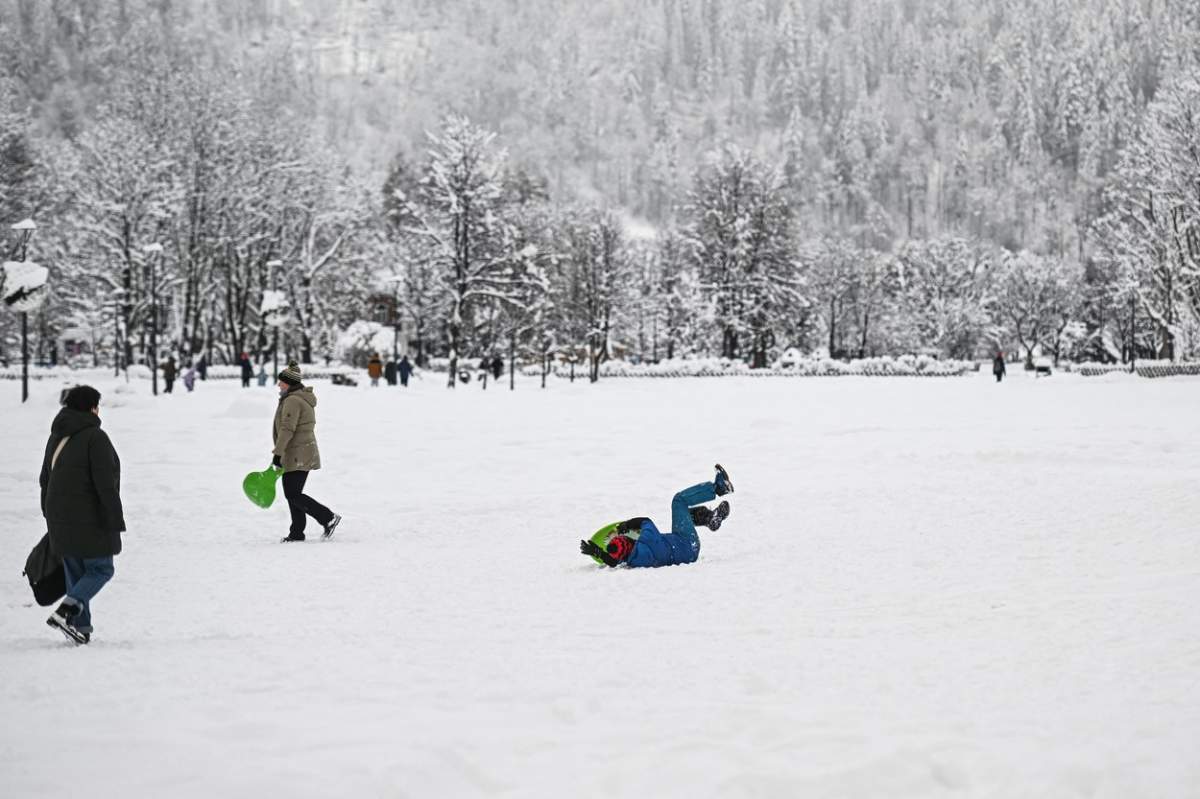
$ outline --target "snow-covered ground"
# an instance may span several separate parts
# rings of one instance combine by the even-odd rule
[[[94,602],[95,642],[77,649],[48,627],[18,573],[41,529],[36,478],[59,384],[40,381],[28,406],[17,408],[18,385],[2,384],[0,503],[5,520],[0,614],[0,796],[185,797],[577,797],[1180,797],[1200,795],[1200,414],[1200,380],[1055,377],[1038,381],[1020,374],[998,387],[989,378],[609,381],[448,392],[433,377],[404,390],[317,386],[322,469],[309,480],[310,492],[346,516],[334,540],[285,546],[286,506],[259,511],[240,495],[241,476],[268,463],[274,392],[215,380],[165,398],[115,393],[113,378],[101,378],[103,421],[122,458],[127,532],[115,579]],[[728,466],[737,488],[731,518],[720,532],[705,534],[698,564],[655,570],[607,570],[578,554],[578,539],[617,518],[648,513],[666,525],[672,492],[709,477],[715,460]]]

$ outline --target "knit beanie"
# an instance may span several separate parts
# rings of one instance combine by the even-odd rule
[[[285,369],[279,373],[278,380],[282,381],[290,386],[300,386],[302,379],[302,375],[299,365],[294,361],[290,361]]]
[[[619,535],[612,538],[609,542],[606,548],[607,552],[618,561],[625,561],[631,553],[634,547],[634,542],[630,537]]]

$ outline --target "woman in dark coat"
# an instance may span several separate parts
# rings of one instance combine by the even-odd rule
[[[997,383],[1001,382],[1006,373],[1006,366],[1003,353],[997,352],[993,360],[993,372]]]
[[[241,372],[241,379],[243,388],[249,387],[254,374],[251,360],[246,352],[242,352],[239,361]]]
[[[174,356],[169,356],[166,362],[161,365],[165,386],[165,393],[172,393],[173,389],[173,385],[177,375],[177,366]]]
[[[63,559],[67,596],[46,622],[77,643],[87,643],[93,630],[89,603],[114,575],[113,559],[122,549],[121,533],[126,529],[120,495],[120,461],[107,433],[101,431],[98,409],[101,394],[90,386],[77,386],[68,392],[62,409],[53,421],[40,476],[42,510],[47,522],[51,547]]]

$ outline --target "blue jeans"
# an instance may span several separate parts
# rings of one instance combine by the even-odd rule
[[[715,486],[712,482],[698,484],[680,491],[673,497],[671,509],[672,513],[672,534],[683,536],[692,550],[694,554],[698,555],[700,548],[700,541],[691,515],[690,508],[716,499]]]
[[[90,609],[90,601],[114,575],[115,570],[112,556],[93,558],[63,557],[66,591],[66,597],[72,600],[80,608],[71,625],[83,632],[92,633]]]

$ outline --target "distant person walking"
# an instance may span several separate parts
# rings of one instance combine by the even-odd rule
[[[397,369],[401,385],[407,388],[409,377],[413,374],[414,368],[405,354],[397,365]]]
[[[389,359],[384,367],[384,377],[388,386],[395,386],[397,383],[397,365],[394,359]]]
[[[498,356],[493,356],[490,364],[491,370],[495,380],[499,381],[503,375],[504,364],[503,360]]]
[[[378,353],[374,353],[368,363],[367,369],[372,387],[377,387],[383,369],[382,362]]]
[[[194,367],[190,367],[183,377],[183,381],[187,392],[191,393],[194,389],[197,374]]]
[[[241,372],[242,388],[249,388],[254,375],[252,363],[247,353],[242,351],[239,361]]]
[[[207,377],[208,362],[207,361],[206,355],[202,355],[196,363],[194,367],[202,381],[206,381]]]
[[[257,376],[257,382],[259,387],[265,387],[269,378],[269,376],[265,368],[265,363],[262,363]]]
[[[63,559],[66,596],[46,622],[80,645],[88,643],[93,632],[90,602],[114,575],[113,558],[122,551],[121,533],[126,530],[120,496],[120,460],[107,434],[101,430],[99,414],[100,393],[90,386],[76,386],[67,393],[63,407],[53,421],[40,475],[42,513],[47,522],[52,550]]]
[[[993,373],[997,383],[1001,382],[1006,374],[1006,365],[1004,355],[1002,352],[997,352],[993,360]]]
[[[169,356],[166,361],[161,365],[164,381],[164,393],[172,393],[178,370],[174,356]]]
[[[312,388],[303,386],[300,368],[294,361],[277,376],[280,397],[273,424],[273,465],[285,471],[282,478],[284,494],[290,508],[291,522],[289,534],[282,542],[305,541],[306,516],[312,516],[323,528],[323,538],[329,539],[342,518],[303,492],[310,471],[320,470],[320,459],[315,430],[315,408],[317,401]]]

